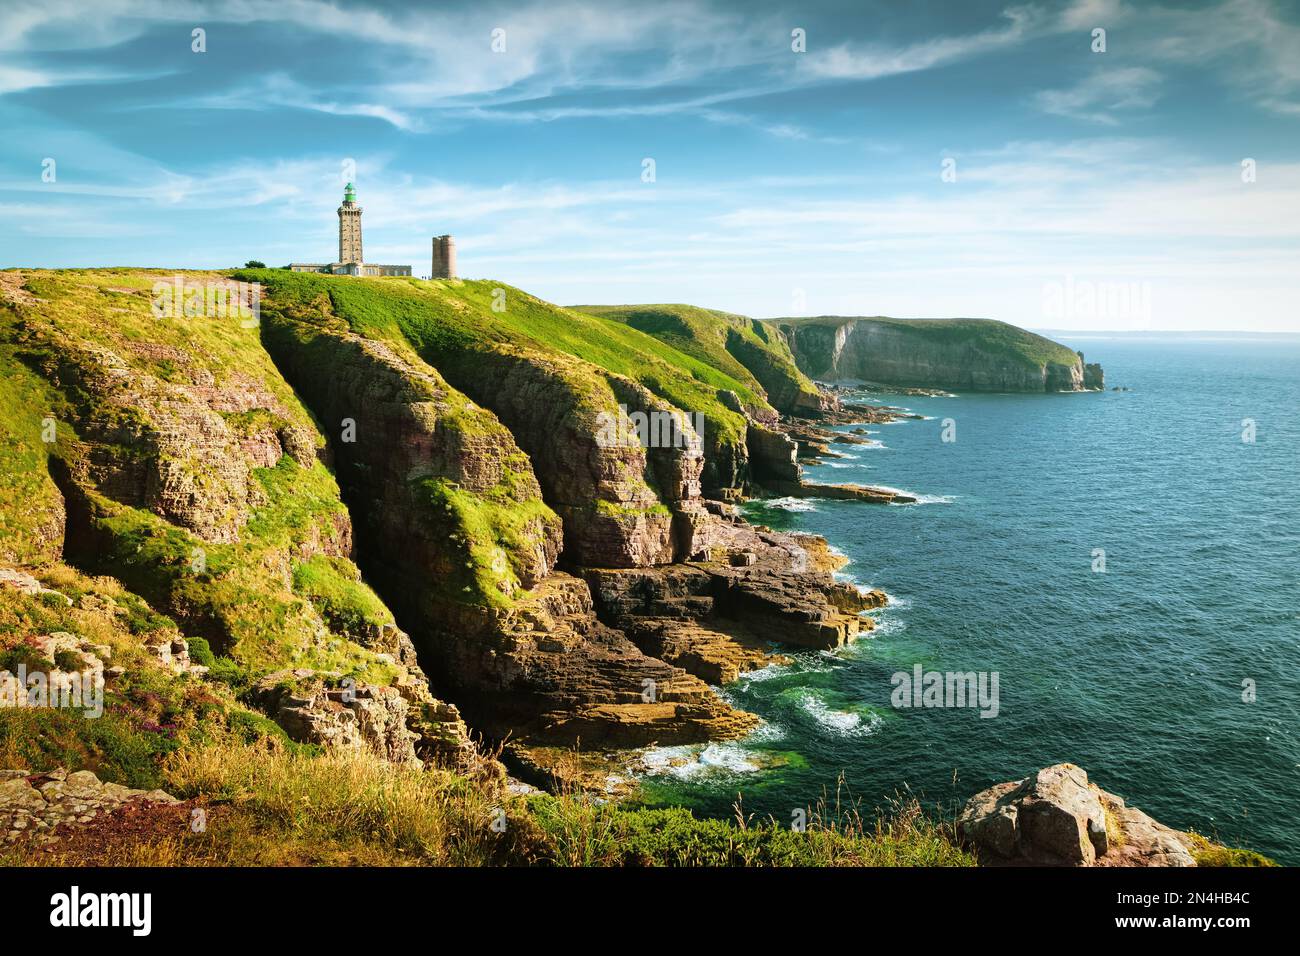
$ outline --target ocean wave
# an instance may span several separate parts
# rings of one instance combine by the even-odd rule
[[[811,503],[809,499],[799,498],[790,496],[773,499],[767,499],[760,502],[761,506],[792,512],[800,513],[817,511],[816,506]]]
[[[653,748],[645,752],[641,758],[646,774],[650,776],[669,776],[679,780],[694,780],[702,777],[743,775],[759,772],[762,768],[753,752],[736,743],[710,743],[706,745],[695,744]]]
[[[821,727],[838,736],[845,737],[863,737],[872,735],[881,725],[883,721],[879,714],[869,711],[865,713],[848,710],[839,710],[832,707],[814,690],[808,689],[799,694],[796,701],[801,710],[814,719]]]
[[[950,504],[954,502],[956,497],[952,495],[930,494],[920,493],[885,485],[876,484],[872,486],[885,491],[908,496],[916,499],[916,504]]]

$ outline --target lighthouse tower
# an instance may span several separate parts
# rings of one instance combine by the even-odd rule
[[[339,262],[343,264],[358,263],[363,263],[362,229],[361,224],[362,208],[357,204],[354,185],[350,181],[345,188],[343,202],[337,211],[339,219]]]

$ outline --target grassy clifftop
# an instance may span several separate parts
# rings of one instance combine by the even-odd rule
[[[630,404],[623,383],[630,381],[675,410],[704,418],[705,486],[729,486],[738,480],[731,462],[745,459],[746,415],[729,404],[724,393],[732,392],[753,409],[772,412],[758,386],[733,362],[723,368],[622,322],[557,306],[502,283],[487,281],[341,278],[291,273],[281,270],[249,270],[235,273],[235,277],[262,283],[270,300],[326,298],[332,309],[355,333],[384,341],[435,366],[455,386],[499,414],[506,414],[495,401],[506,358],[541,362],[562,378],[588,420],[602,415],[625,416]],[[508,422],[527,449],[526,427]]]
[[[565,354],[579,359],[600,370],[633,379],[681,410],[701,412],[729,439],[744,435],[744,417],[722,404],[717,394],[719,388],[735,391],[744,399],[763,401],[751,386],[701,359],[624,324],[554,305],[506,284],[489,280],[351,280],[273,270],[250,270],[235,273],[236,277],[262,282],[272,296],[328,293],[336,310],[358,333],[410,345],[453,362],[457,357],[498,346],[512,345],[544,354]]]
[[[1077,361],[1078,355],[1069,348],[1037,334],[998,320],[973,318],[924,319],[904,319],[880,316],[861,317],[819,316],[768,319],[763,322],[781,329],[799,330],[814,327],[833,329],[860,322],[899,328],[937,345],[971,345],[1022,364],[1034,366],[1053,364],[1071,365]]]
[[[821,398],[815,386],[798,368],[787,344],[772,328],[745,316],[683,304],[651,304],[647,305],[577,305],[572,309],[620,322],[646,333],[682,352],[725,372],[750,387],[763,406],[773,406],[784,414],[817,408]],[[742,400],[752,402],[754,398],[741,394]]]

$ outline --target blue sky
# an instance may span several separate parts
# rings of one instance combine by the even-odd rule
[[[368,259],[429,269],[431,235],[454,233],[464,276],[498,278],[560,303],[682,301],[759,316],[824,313],[994,317],[1037,328],[1300,330],[1300,5],[1288,0],[990,2],[728,4],[707,2],[328,3],[311,0],[0,2],[0,217],[0,266],[231,267],[253,257],[271,264],[333,260],[345,162],[354,162]],[[792,50],[792,30],[806,31],[806,52]],[[194,28],[205,30],[206,52],[192,51]],[[1092,50],[1096,28],[1105,30],[1105,53]],[[1243,160],[1254,160],[1254,182],[1243,182]],[[643,181],[644,159],[654,160],[654,181]],[[493,50],[493,30],[504,30],[504,51]]]

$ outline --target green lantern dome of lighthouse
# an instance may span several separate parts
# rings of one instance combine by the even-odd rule
[[[344,202],[355,202],[355,189],[353,183],[350,182],[346,184],[344,194]]]

